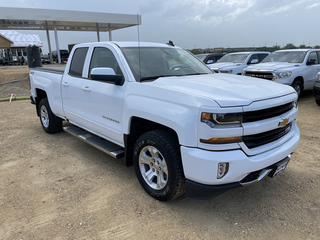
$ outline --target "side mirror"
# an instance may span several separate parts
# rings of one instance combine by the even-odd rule
[[[316,59],[309,59],[307,63],[307,65],[312,65],[316,63]]]
[[[93,68],[90,73],[91,79],[94,80],[103,81],[112,83],[116,85],[123,85],[124,81],[124,79],[122,75],[117,75],[112,68]]]
[[[259,63],[259,60],[257,59],[252,59],[250,63],[251,64],[255,64]]]
[[[212,64],[213,62],[213,60],[209,60],[205,63],[208,64]]]

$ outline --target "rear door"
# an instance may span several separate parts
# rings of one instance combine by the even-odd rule
[[[87,54],[89,47],[80,47],[75,50],[69,68],[69,72],[64,74],[61,84],[61,88],[63,103],[64,114],[69,121],[78,124],[82,124],[82,116],[83,112],[82,107],[81,95],[83,91],[82,89],[83,73],[84,65]]]

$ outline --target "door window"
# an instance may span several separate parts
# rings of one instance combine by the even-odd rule
[[[101,47],[96,47],[93,52],[93,53],[89,69],[89,78],[91,78],[90,74],[92,69],[95,68],[112,68],[114,71],[116,75],[121,75],[122,77],[122,73],[118,63],[115,57],[111,51],[109,49]]]
[[[74,76],[81,77],[82,75],[83,68],[86,56],[88,49],[88,47],[83,47],[85,48],[80,48],[76,49],[73,55],[73,57],[70,66],[69,74]]]
[[[260,62],[268,56],[270,54],[259,54],[259,62]]]
[[[250,58],[248,62],[248,64],[252,64],[259,63],[258,54],[253,54]]]
[[[308,58],[308,62],[312,63],[317,64],[319,63],[318,59],[317,52],[314,52],[310,53],[310,54]]]

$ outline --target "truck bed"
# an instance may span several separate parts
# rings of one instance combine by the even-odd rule
[[[39,67],[35,68],[35,70],[40,71],[49,72],[59,74],[63,75],[62,74],[64,73],[65,67]]]

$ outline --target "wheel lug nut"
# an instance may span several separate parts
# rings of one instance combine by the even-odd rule
[[[155,172],[155,170],[156,169],[152,168],[152,171]]]

